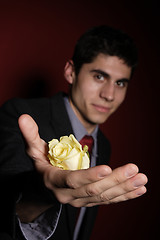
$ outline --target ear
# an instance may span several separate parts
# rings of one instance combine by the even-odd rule
[[[70,61],[67,61],[65,66],[64,69],[64,76],[68,83],[71,84],[72,84],[75,78],[74,65],[72,60],[68,60]]]

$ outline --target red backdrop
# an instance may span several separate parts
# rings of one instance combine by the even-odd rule
[[[160,218],[159,197],[159,115],[159,61],[160,48],[159,45],[160,38],[158,34],[159,30],[159,13],[158,0],[146,1],[132,1],[122,0],[116,1],[90,0],[64,1],[34,0],[30,1],[24,0],[15,1],[11,0],[5,1],[0,0],[0,104],[12,97],[29,97],[50,96],[60,90],[67,90],[67,85],[63,77],[63,68],[67,59],[71,58],[73,51],[73,47],[78,37],[87,29],[92,26],[102,24],[107,24],[124,30],[134,38],[137,44],[139,51],[139,66],[131,82],[126,100],[122,107],[101,127],[111,141],[112,147],[111,166],[114,168],[126,163],[131,162],[136,163],[139,167],[141,172],[145,172],[149,178],[149,182],[147,185],[148,191],[146,195],[137,199],[122,203],[100,207],[95,227],[92,235],[91,240],[118,239],[159,239],[153,237],[157,230],[158,222]]]

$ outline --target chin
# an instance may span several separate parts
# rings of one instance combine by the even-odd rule
[[[93,124],[98,125],[96,124],[100,125],[98,124],[104,124],[102,123],[106,122],[109,117],[109,116],[105,118],[100,118],[102,119],[98,118],[96,119],[95,117],[92,122],[92,119],[90,122]]]

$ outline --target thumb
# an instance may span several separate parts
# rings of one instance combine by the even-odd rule
[[[46,142],[42,139],[40,138],[38,130],[38,127],[36,123],[31,116],[27,114],[24,114],[20,116],[18,120],[19,126],[19,127],[26,142],[27,146],[27,152],[32,159],[37,160],[46,161],[48,162],[47,156],[48,148]]]
[[[20,116],[18,120],[19,127],[28,146],[28,147],[32,147],[36,145],[38,145],[39,142],[40,144],[40,140],[41,140],[39,135],[38,128],[37,124],[36,123],[31,116],[27,114],[24,114]]]

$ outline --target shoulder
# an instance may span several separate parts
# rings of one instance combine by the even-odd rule
[[[11,99],[7,101],[2,105],[0,110],[5,112],[9,112],[14,113],[15,111],[15,114],[19,112],[21,113],[22,112],[28,111],[42,105],[42,104],[46,103],[46,99],[28,99],[18,98],[15,98]]]
[[[30,114],[31,115],[37,114],[41,115],[41,113],[45,114],[45,113],[50,111],[50,105],[53,104],[56,106],[63,103],[63,93],[59,93],[49,98],[35,98],[31,99],[15,98],[11,99],[7,101],[2,105],[0,109],[0,113],[6,113],[16,115],[20,115],[26,113]]]

